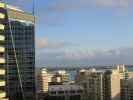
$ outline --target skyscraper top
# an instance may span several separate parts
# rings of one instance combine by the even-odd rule
[[[28,13],[14,6],[8,5],[7,6],[8,11],[9,15],[9,18],[12,19],[18,20],[22,22],[27,22],[34,23],[35,21],[35,20],[34,16],[30,13]]]
[[[25,12],[23,10],[15,6],[9,5],[7,5],[7,8],[10,9],[22,12]]]

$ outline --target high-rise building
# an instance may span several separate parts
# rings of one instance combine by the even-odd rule
[[[49,71],[45,68],[41,68],[37,76],[38,82],[38,91],[40,92],[47,93],[48,91],[48,86],[51,85],[60,85],[64,83],[67,83],[69,80],[69,75],[66,71],[62,70],[58,71],[48,72]]]
[[[115,70],[98,70],[92,69],[90,70],[81,70],[78,74],[77,79],[77,83],[83,86],[84,88],[84,100],[120,100],[120,76],[119,71]]]
[[[120,100],[120,96],[121,84],[120,75],[118,70],[110,70],[108,71],[109,70],[105,71],[103,81],[103,100]]]
[[[92,70],[80,70],[80,71],[77,78],[77,83],[83,86],[84,88],[84,94],[85,92],[84,96],[84,100],[89,100],[87,99],[92,100],[103,100],[103,97],[102,94],[103,96],[102,92],[103,94],[102,90],[103,92],[102,88],[103,90],[102,85],[103,81],[102,83],[103,79],[103,72],[100,72],[99,70],[99,72],[94,69],[90,69]]]
[[[33,15],[29,13],[23,11],[14,7],[6,5],[5,3],[0,2],[0,69],[1,75],[0,73],[1,78],[0,85],[0,99],[1,97],[2,92],[4,98],[5,96],[9,98],[9,100],[35,100],[35,55],[34,36],[34,27],[35,29],[34,23],[34,19],[35,19]],[[5,99],[1,99],[0,100],[4,100]]]
[[[124,79],[128,79],[129,74],[128,76],[129,73],[124,64],[121,64],[116,66],[117,70],[118,71],[120,75],[120,79],[123,80]]]
[[[6,19],[6,13],[4,12],[5,8],[5,4],[1,2],[0,3],[0,100],[6,100],[6,62],[5,55],[6,51],[4,43],[5,43],[5,35],[4,37],[5,33],[4,31],[5,29],[5,23],[4,23]]]
[[[49,74],[47,69],[45,68],[41,68],[38,73],[37,76],[37,100],[45,100],[45,98],[46,98],[48,94],[49,80]]]
[[[123,80],[121,86],[121,100],[133,100],[133,78],[125,80]]]
[[[38,76],[38,87],[39,89],[38,90],[39,92],[48,93],[49,77],[49,74],[47,70],[48,69],[42,68],[39,73]]]

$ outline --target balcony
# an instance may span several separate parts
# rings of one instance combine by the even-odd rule
[[[0,2],[0,8],[5,8],[5,3]]]
[[[4,64],[5,63],[5,59],[4,58],[0,58],[0,64]]]
[[[0,25],[0,30],[4,30],[5,29],[5,25],[1,24]]]
[[[6,97],[6,92],[2,91],[0,91],[0,98],[2,98],[2,99]]]
[[[0,69],[0,75],[5,75],[6,72],[5,69]]]
[[[4,19],[5,18],[5,14],[1,13],[0,14],[0,19]]]
[[[10,100],[8,98],[4,98],[1,100]]]
[[[0,81],[0,86],[5,86],[6,84],[6,82],[1,80]]]
[[[2,98],[2,100],[10,100],[7,98]],[[0,98],[0,100],[1,100],[1,99]]]
[[[5,40],[5,36],[1,35],[0,36],[0,41],[4,41]]]
[[[4,53],[5,52],[5,48],[0,46],[0,53]]]

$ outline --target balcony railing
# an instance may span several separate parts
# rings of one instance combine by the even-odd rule
[[[5,8],[5,3],[0,2],[0,8]]]
[[[4,41],[5,40],[5,36],[1,35],[0,36],[0,41]]]
[[[5,69],[0,69],[0,75],[5,75],[6,72]]]
[[[4,30],[5,29],[5,25],[1,24],[0,25],[0,30]]]
[[[6,82],[1,80],[0,81],[0,86],[5,86],[6,84]]]
[[[4,91],[0,91],[0,98],[2,98],[2,99],[6,97],[6,92]]]
[[[0,64],[1,64],[5,63],[5,59],[4,58],[0,58]]]
[[[1,13],[0,14],[0,19],[4,19],[5,18],[5,14]]]
[[[1,53],[5,52],[5,48],[1,46],[0,47],[0,53]]]

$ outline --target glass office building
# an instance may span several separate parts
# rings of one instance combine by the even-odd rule
[[[13,100],[35,100],[35,45],[34,40],[35,34],[34,27],[35,29],[34,22],[35,22],[34,19],[35,19],[33,15],[25,12],[21,10],[11,6],[5,5],[4,3],[0,3],[0,17],[4,18],[0,20],[0,42],[1,40],[0,47],[0,79],[1,77],[0,84],[0,100],[6,100],[4,99]],[[3,97],[1,97],[1,95],[3,92]]]

